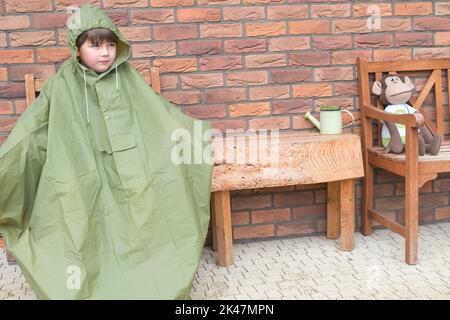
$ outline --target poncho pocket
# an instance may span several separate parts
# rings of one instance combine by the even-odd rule
[[[136,141],[134,137],[131,133],[129,133],[119,136],[118,136],[114,139],[111,140],[111,145],[113,153],[114,152],[123,151],[132,148],[136,147]]]
[[[137,191],[145,185],[145,174],[134,136],[130,133],[121,136],[115,139],[112,145],[114,161],[124,189],[133,189]]]

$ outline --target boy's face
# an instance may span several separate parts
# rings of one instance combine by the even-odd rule
[[[97,44],[92,43],[87,39],[82,46],[78,50],[78,54],[77,54],[80,58],[80,62],[88,68],[92,69],[98,73],[101,73],[109,69],[110,66],[114,63],[116,56],[116,44],[113,42],[102,41],[104,42]]]

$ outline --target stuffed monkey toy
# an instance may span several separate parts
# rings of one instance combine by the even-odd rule
[[[412,95],[414,89],[414,85],[407,76],[403,82],[398,76],[385,76],[382,81],[375,81],[372,88],[372,92],[379,97],[381,102],[385,107],[384,111],[397,114],[415,113],[419,111],[407,104]],[[404,125],[383,121],[382,134],[382,143],[385,148],[385,152],[399,153],[403,152],[404,148],[406,134]],[[433,135],[425,124],[419,128],[419,155],[424,155],[426,152],[432,155],[436,155],[439,153],[441,142],[439,135]]]

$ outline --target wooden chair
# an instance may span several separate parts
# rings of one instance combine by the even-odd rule
[[[45,78],[39,79],[35,79],[34,74],[25,74],[24,79],[25,77],[26,99],[26,103],[29,107],[35,99],[36,99],[37,95],[41,90],[44,84],[47,79]],[[152,88],[156,93],[161,94],[161,88],[159,68],[155,67],[151,67],[150,70],[144,77],[149,84],[150,84]],[[6,253],[8,263],[15,263],[15,260],[11,254],[6,250]],[[6,244],[4,248],[6,249]]]
[[[450,82],[448,78],[450,73],[450,59],[420,60],[384,62],[370,62],[358,57],[358,74],[360,105],[363,140],[363,153],[365,172],[363,188],[363,200],[361,226],[363,235],[372,235],[372,219],[404,237],[406,242],[405,249],[405,259],[407,264],[416,264],[418,260],[418,216],[419,188],[427,182],[436,178],[439,173],[450,172],[450,141],[445,139],[444,125],[443,92],[443,76],[447,77],[448,92],[450,92]],[[383,112],[383,106],[378,102],[376,107],[371,102],[371,88],[370,79],[381,80],[384,74],[411,73],[415,75],[428,75],[427,80],[417,99],[411,97],[409,104],[419,110],[420,114],[408,114],[400,115]],[[405,181],[405,225],[400,224],[388,218],[374,209],[374,168],[380,168],[403,177]],[[381,145],[380,132],[381,120],[406,125],[406,141],[405,154],[385,154]],[[440,153],[436,156],[418,156],[418,127],[424,124],[434,133],[441,135],[442,142]],[[434,108],[424,110],[423,105],[432,88],[434,88]],[[372,120],[378,120],[378,135],[374,137]],[[425,117],[424,113],[433,117],[433,119]],[[379,140],[377,144],[373,144],[375,139]],[[450,107],[448,100],[446,107]]]

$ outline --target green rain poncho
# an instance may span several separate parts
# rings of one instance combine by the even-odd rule
[[[205,159],[198,159],[198,151],[208,155],[209,139],[206,134],[211,124],[188,117],[162,97],[154,93],[146,82],[128,62],[130,47],[111,20],[98,8],[87,5],[80,8],[78,19],[71,27],[68,39],[72,55],[45,84],[39,96],[21,117],[8,138],[0,148],[0,232],[4,235],[8,249],[15,257],[24,275],[39,299],[189,299],[191,285],[197,269],[208,228],[210,209],[211,164]],[[75,40],[82,32],[97,27],[109,28],[119,36],[116,60],[110,69],[100,74],[85,68],[77,61]],[[192,164],[174,162],[174,153],[187,159],[192,155]]]

